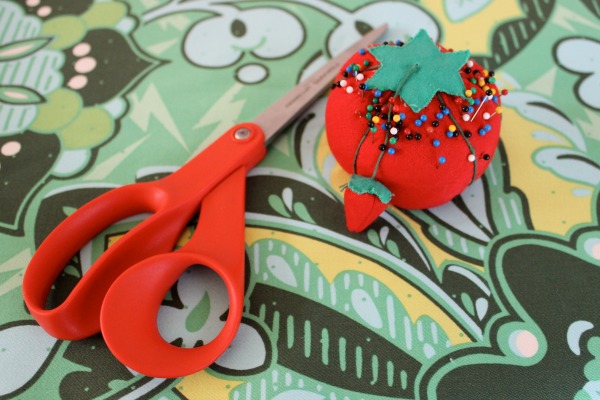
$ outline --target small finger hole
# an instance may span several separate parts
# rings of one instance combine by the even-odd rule
[[[158,313],[157,320],[158,329],[161,336],[165,341],[179,347],[186,348],[199,347],[208,343],[218,336],[226,323],[229,307],[229,299],[226,284],[217,273],[211,269],[200,265],[193,265],[186,270],[166,294]]]

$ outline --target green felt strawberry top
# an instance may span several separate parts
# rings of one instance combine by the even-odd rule
[[[464,98],[465,86],[459,72],[460,68],[468,61],[470,55],[469,51],[441,52],[425,31],[421,30],[414,38],[403,46],[379,46],[368,49],[380,63],[380,67],[372,77],[366,82],[369,88],[375,88],[382,91],[389,90],[396,92],[410,107],[415,112],[419,112],[429,104],[438,91]]]
[[[377,196],[382,203],[387,204],[391,201],[392,195],[391,191],[384,185],[380,182],[374,179],[354,174],[352,174],[347,188],[358,194],[371,194]]]

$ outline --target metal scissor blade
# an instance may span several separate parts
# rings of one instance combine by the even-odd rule
[[[265,140],[267,144],[282,130],[292,121],[304,111],[324,90],[333,80],[344,63],[360,48],[365,47],[373,43],[384,33],[387,28],[387,23],[369,32],[358,41],[353,44],[329,61],[310,76],[293,88],[282,97],[255,118],[253,122],[262,128],[265,135]]]

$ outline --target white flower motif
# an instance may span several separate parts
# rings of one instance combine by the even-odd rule
[[[575,88],[577,95],[582,102],[593,109],[600,110],[600,42],[596,40],[585,38],[572,38],[561,41],[557,46],[555,52],[558,64],[565,69],[578,74],[582,76]]]

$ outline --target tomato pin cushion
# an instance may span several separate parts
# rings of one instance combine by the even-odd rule
[[[410,41],[373,45],[354,54],[338,75],[329,96],[326,111],[326,132],[331,151],[338,162],[351,176],[344,193],[344,204],[348,230],[357,232],[362,231],[378,217],[389,204],[406,209],[423,209],[438,206],[451,200],[482,175],[489,164],[499,141],[501,118],[501,97],[506,91],[499,92],[495,82],[494,72],[486,70],[471,59],[468,51],[450,51],[434,43],[423,29]]]

